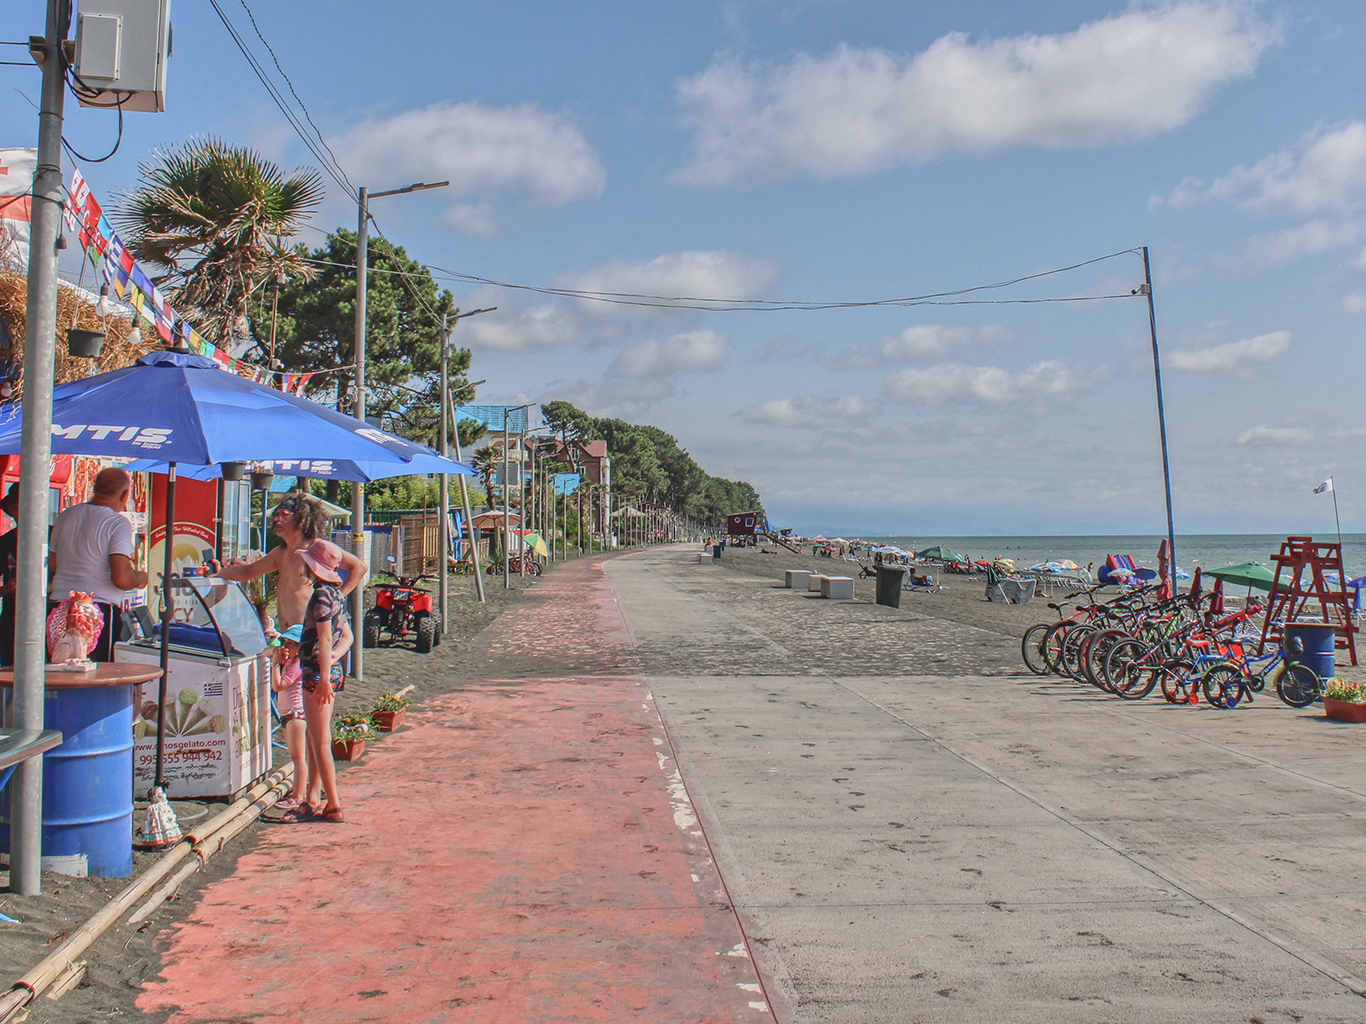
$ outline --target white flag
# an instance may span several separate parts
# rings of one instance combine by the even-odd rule
[[[0,257],[16,262],[23,266],[27,265],[30,229],[31,193],[36,165],[36,148],[0,148]]]
[[[1334,490],[1332,477],[1331,477],[1313,489],[1313,494],[1318,494],[1326,492],[1330,492]]]

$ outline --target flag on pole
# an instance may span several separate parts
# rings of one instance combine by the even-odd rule
[[[1332,477],[1331,477],[1313,489],[1313,494],[1318,494],[1326,492],[1332,492],[1334,489]]]
[[[36,150],[27,148],[0,148],[0,253],[8,251],[21,263],[27,265],[31,210],[31,194],[36,161]]]

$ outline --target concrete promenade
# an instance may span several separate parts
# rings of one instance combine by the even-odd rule
[[[349,824],[274,827],[167,937],[162,976],[138,1002],[177,1021],[1024,1021],[1353,1021],[1366,1019],[1366,916],[1366,775],[1361,733],[1265,697],[1238,711],[1125,702],[1034,678],[916,675],[916,645],[903,643],[909,612],[819,600],[696,560],[696,549],[673,548],[559,567],[482,635],[488,672],[435,699],[343,778]],[[1011,638],[954,623],[955,645],[1012,644]]]

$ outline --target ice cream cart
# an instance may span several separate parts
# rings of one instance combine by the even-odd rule
[[[272,757],[269,670],[265,653],[267,642],[260,620],[241,584],[215,577],[176,577],[169,580],[174,614],[170,628],[167,700],[162,718],[165,734],[163,776],[171,799],[198,797],[233,798],[270,770]],[[157,688],[153,683],[134,695],[134,788],[137,798],[149,795],[155,771],[158,723]],[[142,637],[116,645],[116,661],[156,665],[160,658],[160,622],[145,614],[141,619]]]

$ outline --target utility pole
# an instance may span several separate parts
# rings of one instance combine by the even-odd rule
[[[479,564],[477,548],[472,525],[472,513],[467,476],[461,474],[460,479],[465,520],[464,529],[470,540],[470,548],[469,555],[475,582],[477,596],[480,603],[486,603],[482,568]],[[464,462],[459,435],[458,421],[454,413],[454,406],[447,395],[447,404],[454,424],[453,433],[456,460]]]
[[[449,613],[448,596],[448,562],[450,543],[450,530],[449,475],[443,472],[439,477],[440,521],[440,546],[441,550],[439,579],[440,629],[443,636],[448,632]],[[497,307],[491,307],[449,317],[443,313],[441,329],[441,375],[440,454],[449,459],[448,410],[450,406],[448,365],[450,349],[450,334],[448,325],[466,317],[493,311]],[[469,507],[466,501],[465,516],[468,529]],[[480,581],[481,604],[482,600],[482,581]]]
[[[358,189],[358,220],[356,270],[355,365],[355,381],[354,416],[366,426],[365,366],[366,358],[366,301],[368,258],[368,204],[370,199],[447,186],[449,181],[435,183],[417,183],[398,189],[372,193],[364,185]],[[352,551],[360,558],[364,558],[364,484],[357,480],[352,485]],[[361,636],[364,613],[364,585],[352,591],[352,621],[354,633]],[[364,643],[353,644],[352,675],[358,680],[363,679]]]
[[[16,587],[23,599],[16,602],[13,726],[22,731],[41,731],[44,726],[45,687],[44,644],[47,587],[48,497],[57,314],[57,255],[61,234],[62,198],[61,142],[64,107],[63,45],[67,32],[67,0],[48,0],[44,38],[30,40],[30,51],[42,66],[41,106],[36,171],[32,188],[30,249],[26,309]],[[10,891],[23,896],[41,892],[42,756],[19,762],[11,783]]]
[[[1165,421],[1164,402],[1158,342],[1155,321],[1155,312],[1148,247],[1143,246],[1143,256],[1145,279],[1142,294],[1146,295],[1150,317],[1150,326],[1162,455],[1167,517],[1169,554],[1168,576],[1169,596],[1174,596],[1176,592],[1176,551],[1166,426]]]

